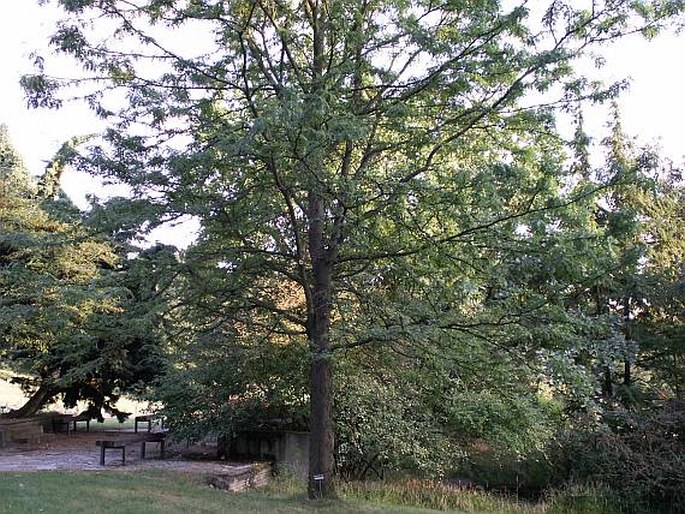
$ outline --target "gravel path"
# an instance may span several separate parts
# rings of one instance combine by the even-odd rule
[[[6,448],[0,448],[0,472],[7,472],[53,470],[79,470],[86,471],[152,469],[172,469],[203,474],[231,474],[249,469],[251,465],[208,461],[188,460],[178,457],[159,460],[156,445],[150,445],[146,450],[146,460],[140,460],[140,444],[127,444],[126,465],[122,466],[116,451],[109,451],[105,467],[99,465],[99,450],[94,442],[104,439],[113,440],[130,438],[133,434],[122,432],[85,432],[68,435],[58,434],[45,434],[40,443],[31,447],[24,445],[16,445]]]

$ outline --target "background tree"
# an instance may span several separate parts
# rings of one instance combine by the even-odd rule
[[[88,233],[80,223],[81,215],[58,188],[59,170],[72,148],[66,144],[38,181],[28,174],[8,139],[6,127],[0,128],[0,272],[0,362],[15,373],[14,381],[20,383],[31,396],[24,406],[8,414],[15,417],[31,416],[46,404],[61,398],[66,406],[74,408],[79,400],[87,400],[92,417],[101,417],[101,408],[119,414],[114,404],[121,394],[144,382],[149,382],[161,368],[161,349],[151,290],[135,274],[142,263],[123,260],[111,244]]]
[[[679,318],[677,285],[681,279],[681,262],[675,255],[682,251],[682,242],[673,235],[684,229],[679,205],[682,192],[682,177],[673,164],[660,158],[654,149],[637,147],[635,142],[622,132],[619,116],[615,110],[610,126],[610,135],[601,143],[605,150],[606,164],[591,174],[595,183],[610,181],[612,186],[596,199],[591,222],[594,231],[602,242],[594,265],[596,276],[576,298],[584,298],[579,305],[602,326],[603,334],[592,343],[603,400],[610,403],[617,401],[627,407],[636,406],[640,395],[654,396],[664,385],[652,383],[648,348],[654,349],[654,331],[659,332],[668,331],[664,316],[674,321]],[[678,353],[677,331],[669,337],[660,337],[661,351]],[[667,295],[670,308],[659,306]],[[667,315],[662,308],[671,311]],[[661,325],[656,319],[664,321]]]
[[[434,3],[429,1],[385,1],[207,2],[60,0],[67,16],[50,40],[56,50],[73,56],[97,79],[93,90],[84,79],[82,91],[96,111],[113,123],[83,167],[121,180],[131,187],[142,230],[187,215],[199,218],[202,229],[188,265],[215,268],[217,290],[230,325],[253,320],[275,333],[298,331],[308,344],[311,445],[309,494],[333,495],[333,355],[340,349],[399,341],[416,352],[447,340],[446,333],[497,341],[506,329],[529,322],[540,305],[514,282],[492,281],[493,273],[515,261],[536,239],[516,235],[532,216],[554,210],[576,199],[560,196],[559,169],[551,109],[524,106],[529,93],[555,89],[600,100],[611,93],[574,74],[570,62],[591,46],[639,29],[651,33],[682,7],[680,2],[595,2],[585,10],[559,1],[547,2],[534,18],[523,3],[506,8],[492,1]],[[62,103],[57,91],[64,83],[41,72],[23,79],[31,104],[53,107]],[[297,290],[298,308],[285,309],[276,301],[283,286]],[[88,18],[115,23],[109,38],[89,30]],[[179,35],[184,29],[205,38],[194,52]],[[122,107],[103,92],[124,89],[127,103]]]

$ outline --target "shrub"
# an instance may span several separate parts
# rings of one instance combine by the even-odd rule
[[[449,441],[435,421],[432,412],[416,391],[411,391],[411,386],[405,383],[403,388],[389,377],[384,381],[369,375],[347,373],[343,378],[339,378],[335,405],[336,441],[336,465],[339,476],[347,480],[361,480],[369,478],[382,478],[397,473],[413,473],[423,476],[439,476],[448,462],[455,454]]]
[[[564,466],[569,477],[578,482],[603,484],[613,490],[624,511],[635,512],[649,508],[670,513],[685,513],[685,426],[685,401],[669,401],[662,404],[659,409],[653,412],[638,414],[623,413],[624,419],[620,431],[602,430],[578,432],[568,437],[562,448],[563,458],[558,461]]]
[[[542,451],[534,450],[524,455],[513,452],[499,452],[495,453],[486,448],[482,449],[478,452],[472,452],[468,461],[459,468],[458,472],[460,477],[466,478],[488,489],[504,492],[531,499],[538,498],[544,490],[552,486],[560,485],[563,481],[563,477],[560,472]]]

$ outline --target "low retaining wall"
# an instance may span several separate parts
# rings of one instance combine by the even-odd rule
[[[43,427],[39,418],[5,419],[0,418],[0,448],[1,448],[13,443],[39,443],[43,434]]]

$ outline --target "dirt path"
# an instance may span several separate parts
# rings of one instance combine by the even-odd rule
[[[132,434],[124,432],[100,432],[61,434],[45,434],[40,443],[31,447],[22,444],[0,449],[0,472],[55,470],[82,470],[86,471],[152,469],[175,469],[183,471],[212,474],[219,474],[241,472],[241,468],[249,469],[250,465],[216,461],[190,460],[175,456],[161,460],[158,457],[158,449],[151,445],[146,450],[146,460],[140,460],[140,444],[127,445],[125,466],[121,465],[120,457],[114,450],[108,457],[105,467],[99,465],[99,449],[95,444],[97,440],[117,440],[130,438]],[[173,449],[169,453],[173,455]]]

